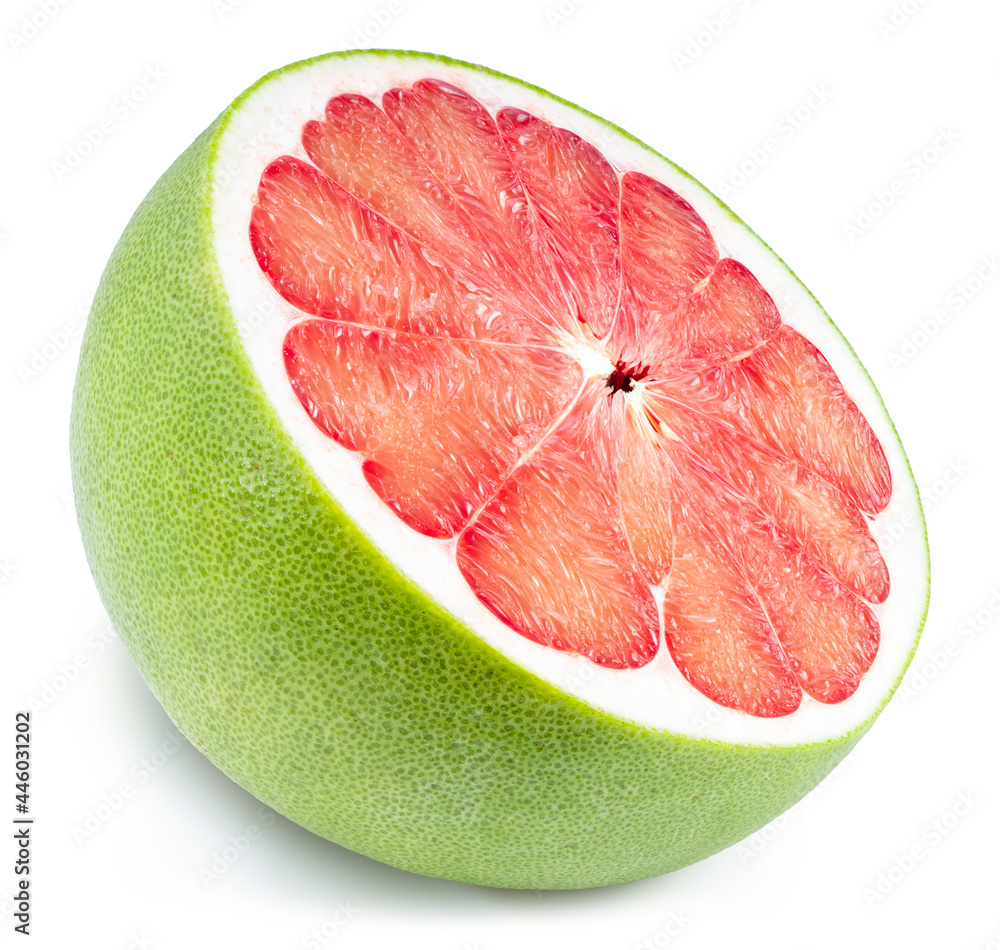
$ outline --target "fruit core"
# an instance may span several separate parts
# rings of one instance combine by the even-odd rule
[[[492,113],[467,91],[432,78],[386,92],[379,103],[359,94],[338,94],[301,132],[306,159],[284,154],[264,168],[250,216],[250,240],[259,265],[274,289],[299,312],[284,337],[283,356],[289,384],[319,431],[359,455],[369,487],[413,530],[452,546],[460,571],[480,601],[513,630],[547,648],[573,652],[612,669],[637,669],[666,649],[672,661],[663,675],[679,675],[712,701],[757,716],[789,716],[804,700],[839,704],[855,692],[879,649],[877,608],[889,595],[889,574],[868,526],[893,494],[889,467],[879,441],[821,352],[783,319],[770,295],[741,262],[721,255],[711,231],[687,199],[647,174],[614,166],[585,139],[514,107]]]
[[[630,367],[625,360],[619,359],[611,373],[607,378],[606,383],[612,394],[619,392],[629,393],[634,391],[636,383],[646,378],[650,369],[650,365],[638,365]]]

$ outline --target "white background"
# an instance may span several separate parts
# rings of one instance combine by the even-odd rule
[[[11,750],[14,711],[34,703],[33,946],[46,947],[434,948],[438,950],[563,947],[626,950],[642,945],[683,948],[1000,947],[1000,766],[997,701],[1000,516],[997,507],[1000,277],[991,281],[998,258],[998,8],[989,0],[905,1],[851,0],[829,5],[789,0],[708,0],[670,4],[625,0],[468,2],[389,0],[182,0],[154,5],[122,0],[11,0],[0,15],[0,188],[0,390],[3,412],[0,554],[3,714]],[[713,188],[781,254],[831,313],[871,372],[898,427],[927,502],[935,587],[923,642],[902,691],[842,767],[800,807],[739,846],[664,878],[582,893],[504,892],[421,878],[344,851],[271,814],[180,740],[111,632],[85,563],[72,511],[67,442],[71,389],[87,305],[112,247],[136,205],[169,163],[244,88],[270,69],[310,55],[362,44],[428,50],[486,64],[543,86],[624,126]],[[4,833],[0,897],[4,941],[16,946],[11,916],[12,850]],[[124,781],[136,791],[85,839],[79,832]],[[13,757],[0,755],[0,819],[14,816]],[[111,131],[69,172],[59,168],[103,119]],[[150,89],[140,103],[129,93],[145,76]],[[769,136],[779,144],[762,162],[759,148]],[[783,117],[802,106],[796,129]],[[897,178],[903,193],[884,197]]]

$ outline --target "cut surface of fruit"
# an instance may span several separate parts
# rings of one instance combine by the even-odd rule
[[[614,165],[582,137],[518,108],[488,111],[472,94],[435,77],[386,90],[378,101],[352,91],[329,99],[323,118],[305,123],[301,143],[311,163],[281,155],[263,170],[248,230],[258,264],[275,291],[302,314],[283,339],[284,360],[291,388],[318,429],[362,458],[367,485],[411,528],[433,539],[455,539],[459,571],[481,602],[513,630],[541,645],[581,655],[601,666],[624,670],[648,665],[664,642],[680,675],[713,702],[763,718],[792,714],[806,694],[823,703],[840,703],[854,693],[878,652],[879,624],[871,606],[889,597],[889,574],[864,517],[883,511],[893,494],[890,470],[880,442],[820,350],[783,321],[772,298],[744,263],[720,254],[710,228],[687,199],[651,176]]]
[[[896,488],[906,464],[865,373],[813,299],[715,198],[644,147],[516,83],[470,80],[461,69],[424,70],[403,57],[375,83],[361,71],[337,79],[275,80],[256,104],[262,115],[281,110],[289,121],[257,163],[217,189],[214,210],[223,275],[235,307],[262,315],[243,342],[280,417],[322,483],[402,574],[499,651],[585,701],[636,721],[722,739],[782,742],[838,734],[874,703],[903,646],[883,633],[908,602],[906,562],[891,563],[880,531],[910,500]],[[221,148],[250,133],[253,109],[241,109]]]

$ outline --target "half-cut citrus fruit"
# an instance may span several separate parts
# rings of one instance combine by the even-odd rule
[[[926,606],[928,566],[923,532],[890,547],[888,525],[921,512],[903,451],[867,374],[817,303],[761,241],[698,183],[619,129],[543,91],[482,68],[420,53],[371,52],[324,56],[270,74],[241,96],[164,175],[137,212],[107,267],[84,342],[73,417],[74,480],[84,541],[103,599],[144,675],[176,723],[228,774],[285,815],[350,848],[422,873],[510,887],[583,887],[655,875],[706,856],[760,827],[814,786],[850,749],[887,700],[912,654]]]

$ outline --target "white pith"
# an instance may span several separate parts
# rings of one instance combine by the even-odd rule
[[[593,344],[575,337],[567,335],[561,348],[578,362],[585,378],[607,377],[614,370],[614,363],[605,349],[598,344]]]
[[[385,557],[411,583],[503,655],[582,702],[635,723],[688,736],[737,743],[793,745],[836,738],[852,730],[878,709],[911,653],[924,608],[928,569],[922,530],[910,527],[902,543],[889,543],[888,529],[910,517],[922,525],[916,493],[901,447],[876,393],[842,337],[804,288],[754,235],[735,223],[714,197],[646,148],[583,113],[513,82],[429,58],[359,53],[314,62],[283,73],[258,86],[238,105],[221,137],[214,168],[212,217],[219,265],[247,355],[286,430],[320,482]],[[748,267],[773,297],[784,321],[804,333],[823,352],[881,440],[892,471],[894,490],[891,505],[870,524],[889,568],[892,587],[887,602],[876,608],[882,631],[878,655],[855,694],[837,705],[823,705],[806,696],[796,713],[775,719],[756,718],[718,705],[687,684],[662,643],[655,660],[635,671],[600,668],[585,658],[541,646],[514,632],[482,605],[460,574],[455,557],[455,541],[430,540],[406,526],[369,487],[361,472],[362,459],[325,436],[308,417],[289,385],[282,358],[282,342],[290,325],[306,316],[279,297],[258,266],[248,239],[249,217],[263,167],[283,154],[308,160],[299,137],[308,120],[322,117],[327,100],[342,92],[356,92],[378,100],[385,90],[430,76],[445,79],[475,96],[493,113],[505,106],[519,107],[552,123],[573,130],[598,147],[615,167],[646,172],[688,199],[711,228],[722,257],[735,257]],[[606,354],[585,346],[568,349],[590,377],[613,368]]]

